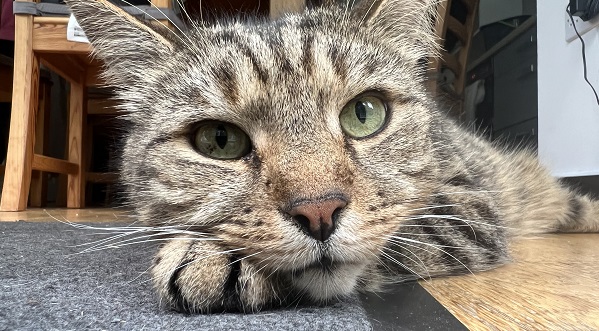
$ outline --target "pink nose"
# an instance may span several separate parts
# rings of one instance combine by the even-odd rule
[[[321,241],[327,240],[332,234],[334,231],[339,212],[347,205],[347,202],[338,198],[332,198],[322,201],[311,202],[311,201],[304,202],[292,208],[288,212],[296,223],[309,235],[315,239]]]

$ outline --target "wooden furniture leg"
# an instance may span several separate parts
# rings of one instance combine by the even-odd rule
[[[15,44],[14,63],[13,95],[9,139],[7,158],[0,211],[18,211],[26,209],[30,183],[34,141],[35,120],[38,98],[37,99],[39,76],[39,61],[33,52],[32,44],[33,16],[16,14],[15,19],[15,40],[20,41]]]
[[[40,78],[39,101],[35,124],[35,134],[34,153],[37,154],[44,155],[48,149],[49,115],[51,104],[51,87],[52,85],[48,78]],[[47,195],[48,173],[37,170],[33,170],[32,173],[29,198],[29,205],[32,207],[42,207],[46,205]]]
[[[86,198],[85,205],[89,205],[93,194],[92,190],[93,186],[91,182],[90,185],[86,185],[90,180],[90,174],[92,170],[90,167],[93,163],[92,159],[93,155],[94,127],[91,123],[90,118],[87,118],[86,129],[85,127],[84,137],[85,159],[84,161],[86,166],[86,177],[85,179],[86,183],[84,188],[86,193],[85,198]],[[90,117],[89,116],[90,107],[88,105],[88,113],[86,117]]]
[[[79,82],[71,81],[70,90],[69,115],[68,142],[68,161],[77,165],[78,172],[68,174],[67,195],[67,208],[81,208],[85,203],[85,163],[85,157],[83,156],[84,138],[83,130],[86,120],[86,98],[85,75],[81,75]]]

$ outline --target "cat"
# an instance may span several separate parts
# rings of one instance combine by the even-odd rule
[[[279,19],[226,20],[213,23],[195,22],[187,31],[169,30],[157,23],[145,23],[126,14],[106,0],[66,0],[92,44],[95,56],[103,61],[105,79],[113,87],[130,123],[123,152],[121,177],[138,218],[154,227],[165,243],[158,249],[151,272],[160,300],[170,309],[193,313],[210,313],[226,311],[254,312],[295,302],[325,303],[360,291],[379,291],[388,283],[488,270],[509,262],[508,241],[514,236],[551,232],[590,232],[599,230],[599,203],[564,186],[539,164],[533,152],[499,147],[464,129],[447,117],[426,91],[422,59],[435,55],[438,49],[432,26],[437,0],[358,0],[351,4],[330,1],[299,14],[288,14]]]

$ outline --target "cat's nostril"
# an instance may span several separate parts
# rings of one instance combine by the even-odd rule
[[[309,234],[310,225],[310,221],[306,216],[300,215],[294,215],[296,216],[292,216],[292,218],[302,229],[306,231],[307,234]]]
[[[325,241],[331,236],[335,229],[337,220],[343,208],[347,205],[347,201],[337,198],[320,201],[311,202],[311,201],[304,202],[291,208],[288,213],[297,224],[310,236],[319,241]]]
[[[333,223],[336,223],[339,216],[343,208],[339,208],[335,209],[332,215],[332,219]]]

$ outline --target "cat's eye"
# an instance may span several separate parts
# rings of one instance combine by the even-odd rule
[[[206,156],[217,159],[237,159],[246,155],[250,152],[251,148],[250,140],[246,133],[239,128],[231,124],[222,122],[213,121],[209,121],[198,126],[195,132],[194,143],[198,151]]]
[[[342,130],[351,137],[356,138],[364,138],[372,135],[380,131],[385,124],[387,114],[385,102],[375,95],[365,94],[353,99],[342,109],[339,119]]]

